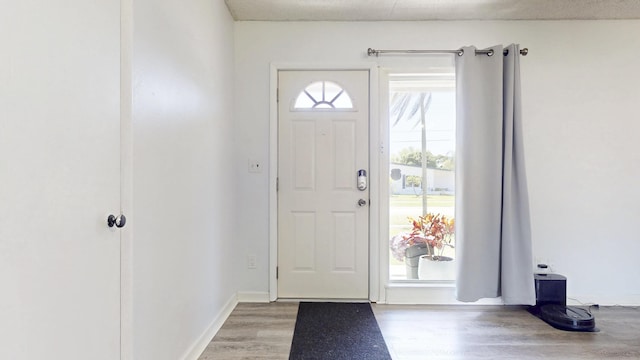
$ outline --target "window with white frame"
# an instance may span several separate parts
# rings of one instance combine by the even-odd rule
[[[388,117],[389,143],[389,280],[394,281],[455,281],[455,231],[455,73],[453,67],[414,72],[388,72],[389,108]]]

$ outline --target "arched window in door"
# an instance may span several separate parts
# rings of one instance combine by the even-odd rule
[[[330,81],[318,81],[312,83],[299,93],[294,102],[293,110],[351,110],[354,108],[352,100],[348,93],[339,85]]]

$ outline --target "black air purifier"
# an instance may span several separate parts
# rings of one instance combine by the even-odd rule
[[[566,306],[566,277],[556,274],[534,274],[536,297],[536,305],[531,307],[529,311],[533,314],[557,329],[572,331],[584,331],[589,332],[598,331],[595,327],[595,320],[592,314],[586,309],[578,307]]]

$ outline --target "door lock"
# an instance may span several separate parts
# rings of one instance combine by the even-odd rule
[[[367,205],[367,201],[363,199],[359,199],[357,204],[358,204],[359,207],[363,207],[363,206]]]
[[[367,174],[366,170],[362,169],[361,169],[357,171],[357,186],[358,190],[363,191],[367,190]]]

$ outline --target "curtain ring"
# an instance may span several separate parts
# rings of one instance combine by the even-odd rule
[[[463,56],[464,52],[464,51],[463,49],[459,49],[457,53],[458,56]]]
[[[487,56],[492,56],[494,55],[494,51],[493,50],[489,50],[487,53]]]

